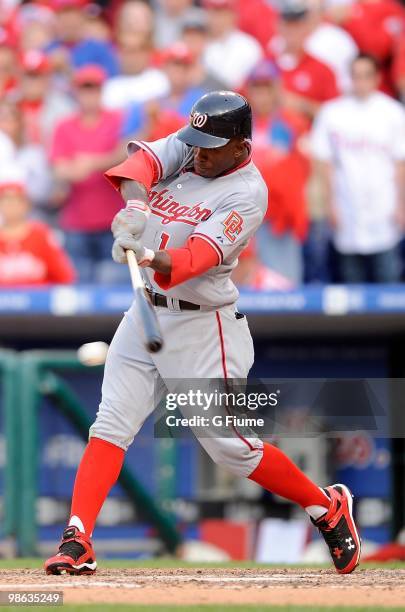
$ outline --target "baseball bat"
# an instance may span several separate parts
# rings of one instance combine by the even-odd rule
[[[139,310],[143,326],[145,337],[145,345],[148,351],[152,353],[160,351],[163,345],[163,340],[157,318],[151,302],[146,293],[145,286],[139,268],[135,254],[132,250],[126,250],[127,259],[131,278],[132,285],[136,298],[136,303]]]

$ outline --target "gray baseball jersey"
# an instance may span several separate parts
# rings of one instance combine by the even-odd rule
[[[155,160],[159,171],[159,180],[151,194],[151,212],[144,235],[145,246],[154,249],[184,246],[190,236],[197,235],[211,244],[217,253],[219,264],[202,275],[185,282],[165,292],[153,280],[153,269],[143,268],[147,281],[157,292],[205,306],[203,310],[179,311],[163,307],[155,308],[165,342],[162,351],[152,355],[146,351],[140,330],[142,326],[138,309],[133,304],[122,321],[109,348],[105,369],[100,408],[89,434],[105,440],[126,450],[148,416],[158,404],[164,390],[179,381],[182,388],[187,381],[225,379],[246,379],[254,357],[253,344],[246,317],[236,317],[234,303],[239,294],[230,279],[230,274],[237,262],[237,258],[263,219],[267,204],[267,189],[259,173],[250,159],[233,171],[213,179],[202,178],[193,172],[193,150],[172,136],[152,143],[135,142],[129,144],[129,154],[141,148],[149,152]],[[199,441],[215,461],[240,476],[249,476],[262,458],[263,444],[252,431],[248,436],[231,426],[231,437],[225,437],[215,428],[208,428],[203,436],[198,436]]]
[[[207,241],[217,252],[219,263],[205,273],[164,292],[155,282],[153,269],[147,268],[143,270],[146,283],[159,293],[205,306],[217,307],[234,303],[238,297],[238,292],[230,277],[239,255],[261,223],[266,212],[268,199],[267,188],[259,172],[250,159],[235,169],[215,178],[204,178],[193,172],[193,148],[181,142],[173,134],[165,138],[149,143],[138,141],[130,142],[128,146],[129,155],[141,148],[150,153],[156,162],[159,173],[158,184],[152,188],[150,195],[151,214],[143,238],[145,246],[154,250],[182,247],[192,234]]]

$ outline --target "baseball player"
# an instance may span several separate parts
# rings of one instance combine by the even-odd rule
[[[75,481],[70,518],[57,554],[45,562],[47,574],[93,574],[97,565],[91,539],[97,516],[121,469],[126,451],[145,420],[156,407],[156,388],[164,387],[164,381],[174,379],[246,379],[254,358],[253,345],[246,318],[234,308],[239,293],[229,278],[239,255],[261,223],[267,208],[267,190],[260,174],[251,160],[251,109],[245,98],[233,92],[219,91],[204,95],[193,107],[189,125],[166,138],[153,142],[129,142],[128,159],[105,174],[121,194],[126,205],[113,220],[112,229],[114,236],[113,259],[125,264],[127,248],[133,250],[140,265],[166,342],[161,352],[150,354],[144,347],[136,304],[125,314],[112,341],[106,361],[101,402]],[[325,539],[338,573],[349,573],[358,565],[360,553],[360,540],[352,515],[352,496],[346,486],[339,484],[320,488],[298,469],[282,451],[252,435],[248,438],[235,428],[229,437],[201,436],[199,441],[215,462],[241,477],[247,477],[272,492],[299,504],[306,511]]]

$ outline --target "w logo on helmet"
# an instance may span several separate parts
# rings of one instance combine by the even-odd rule
[[[207,121],[208,117],[209,116],[205,113],[194,112],[191,118],[191,124],[193,127],[200,128],[204,126]]]

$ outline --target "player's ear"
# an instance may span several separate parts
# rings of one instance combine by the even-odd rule
[[[234,152],[235,158],[237,158],[241,157],[245,150],[245,148],[244,139],[240,139],[242,138],[235,140],[235,147]]]

